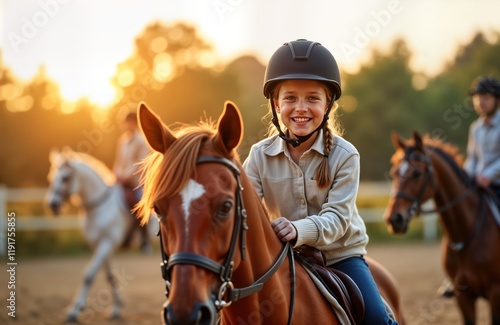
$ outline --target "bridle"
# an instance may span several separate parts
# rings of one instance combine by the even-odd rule
[[[63,178],[62,182],[67,183],[64,190],[58,188],[52,192],[60,197],[63,203],[68,200],[72,194],[69,188],[72,187],[68,184],[73,181],[73,178],[75,167],[71,166],[66,160],[60,167],[65,167],[71,170],[71,172]],[[106,185],[105,186],[106,188],[104,192],[95,199],[88,202],[84,202],[84,207],[86,211],[89,211],[96,208],[105,202],[111,195],[111,187]]]
[[[420,187],[418,190],[416,195],[412,195],[401,191],[396,192],[396,198],[400,198],[408,200],[412,202],[406,214],[406,218],[409,220],[414,216],[420,213],[429,213],[436,212],[431,210],[427,211],[422,209],[422,200],[428,185],[431,184],[435,190],[436,186],[434,177],[433,170],[430,158],[426,153],[415,153],[415,148],[410,147],[405,150],[405,154],[402,160],[411,165],[412,160],[417,157],[422,158],[421,161],[425,164],[424,171],[424,178]]]
[[[424,171],[424,178],[416,196],[411,195],[401,191],[396,192],[396,198],[400,198],[408,200],[412,202],[406,214],[405,218],[409,221],[414,216],[420,214],[440,213],[453,207],[477,190],[477,186],[475,184],[469,185],[465,191],[451,201],[438,208],[430,209],[422,209],[422,199],[429,182],[436,191],[437,186],[435,181],[431,159],[428,154],[424,152],[420,154],[414,155],[415,149],[413,146],[406,149],[403,161],[410,163],[413,157],[423,157],[421,161],[425,164]],[[476,224],[475,228],[466,241],[454,242],[449,243],[450,248],[455,251],[459,251],[465,248],[465,247],[479,231],[486,216],[483,206],[482,196],[480,194],[480,220]]]
[[[429,209],[425,209],[421,208],[423,196],[428,185],[431,184],[435,191],[437,187],[435,180],[434,173],[431,160],[428,154],[424,152],[415,153],[416,150],[413,146],[406,149],[403,161],[410,163],[414,157],[422,157],[421,161],[425,164],[424,171],[424,178],[420,187],[415,196],[399,191],[396,194],[396,198],[401,198],[413,202],[407,212],[407,218],[409,219],[416,215],[423,213],[423,214],[438,213],[448,210],[460,202],[475,191],[477,187],[473,185],[468,187],[468,189],[451,201],[439,208]],[[439,151],[435,152],[439,154]]]
[[[246,287],[239,289],[235,288],[231,280],[234,266],[234,255],[238,245],[239,247],[243,261],[246,257],[246,246],[247,214],[243,202],[242,193],[243,189],[240,180],[240,171],[236,165],[228,159],[216,156],[203,156],[198,158],[197,164],[212,163],[218,163],[223,165],[230,169],[235,178],[237,183],[236,196],[236,208],[234,225],[229,248],[224,263],[220,264],[213,260],[204,256],[187,252],[177,252],[169,256],[164,252],[161,230],[159,228],[158,234],[160,238],[160,247],[162,260],[161,267],[162,276],[166,283],[166,289],[165,294],[168,299],[171,284],[170,281],[170,275],[172,268],[176,265],[193,265],[211,271],[219,276],[221,283],[217,294],[212,296],[213,301],[217,312],[228,306],[233,302],[253,294],[261,290],[265,282],[270,279],[283,263],[288,252],[290,259],[293,280],[295,277],[295,272],[293,258],[293,251],[290,245],[286,243],[277,259],[268,271],[252,284]],[[292,299],[290,311],[289,322],[291,321],[291,315],[293,307],[293,303],[294,285],[292,287]],[[161,221],[162,216],[158,216]]]

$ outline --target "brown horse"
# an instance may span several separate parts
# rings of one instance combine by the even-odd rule
[[[241,140],[243,128],[240,112],[233,103],[227,102],[216,127],[208,123],[183,127],[174,133],[142,102],[139,108],[139,119],[142,130],[149,144],[155,151],[143,164],[144,195],[138,207],[145,223],[153,209],[160,220],[160,239],[162,251],[162,274],[166,282],[167,301],[164,305],[162,321],[167,324],[214,324],[219,320],[223,324],[340,324],[341,319],[313,282],[304,268],[293,259],[289,245],[284,245],[277,237],[272,229],[267,212],[242,168],[235,150]],[[385,269],[375,263],[372,270],[376,279],[382,280],[384,286],[380,291],[391,293],[387,298],[395,314],[400,315],[399,298],[394,281]]]
[[[484,191],[477,188],[461,167],[462,159],[456,148],[429,137],[422,138],[418,133],[414,133],[412,140],[406,141],[394,133],[392,138],[396,151],[391,160],[393,167],[392,172],[394,193],[389,202],[385,217],[391,231],[395,233],[405,233],[411,218],[420,211],[422,202],[432,198],[436,207],[432,212],[438,212],[444,233],[442,243],[444,268],[452,281],[456,298],[466,325],[475,324],[475,302],[480,297],[490,300],[492,324],[500,325],[500,228],[493,218],[487,205]]]

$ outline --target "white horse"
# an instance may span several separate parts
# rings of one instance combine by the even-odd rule
[[[114,175],[103,163],[91,156],[69,150],[62,152],[52,150],[49,156],[51,167],[48,178],[51,185],[47,194],[47,202],[54,214],[58,214],[63,203],[72,197],[78,197],[83,211],[86,216],[84,220],[84,232],[86,239],[94,251],[92,258],[87,266],[82,286],[75,296],[74,301],[67,316],[67,321],[76,322],[79,313],[85,305],[87,295],[94,277],[100,268],[104,266],[114,299],[111,317],[118,318],[120,314],[121,299],[117,280],[112,270],[110,258],[114,250],[123,243],[124,238],[132,223],[132,217],[125,201],[122,188],[116,184]]]

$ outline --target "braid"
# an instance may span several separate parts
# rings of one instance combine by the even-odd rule
[[[328,125],[328,122],[326,122],[323,128],[324,142],[324,158],[318,166],[315,173],[315,178],[317,179],[317,183],[318,187],[323,188],[329,186],[331,181],[330,168],[329,169],[328,157],[332,149],[333,145],[333,139],[332,132]]]

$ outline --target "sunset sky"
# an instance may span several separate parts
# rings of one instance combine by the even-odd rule
[[[154,21],[171,22],[184,21],[197,26],[202,37],[214,45],[220,62],[226,62],[244,53],[254,54],[265,64],[271,54],[284,42],[300,38],[318,41],[331,50],[343,70],[354,71],[366,60],[371,48],[383,48],[396,37],[403,37],[414,54],[412,65],[414,70],[430,75],[438,73],[443,63],[450,60],[458,47],[468,42],[477,31],[483,31],[490,36],[500,31],[500,1],[491,0],[270,0],[30,0],[0,0],[0,9],[2,14],[1,35],[1,59],[21,80],[30,80],[41,65],[45,65],[48,76],[59,84],[63,99],[73,101],[86,96],[95,104],[106,105],[112,101],[115,92],[109,81],[116,71],[116,64],[132,54],[135,39],[148,24]]]

